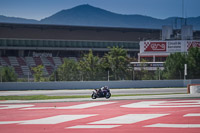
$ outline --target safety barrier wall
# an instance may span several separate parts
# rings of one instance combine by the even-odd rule
[[[111,88],[152,88],[171,87],[187,87],[188,84],[198,84],[200,83],[200,79],[198,80],[154,80],[128,81],[80,81],[60,82],[10,82],[0,83],[0,90],[47,90],[66,89],[90,89],[99,88],[106,85],[107,86],[108,86]]]
[[[196,94],[200,93],[200,84],[198,85],[191,85],[190,88],[190,93],[192,94]]]

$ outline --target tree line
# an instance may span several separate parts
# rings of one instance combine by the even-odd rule
[[[90,81],[111,80],[128,80],[129,76],[128,71],[129,58],[127,56],[127,51],[121,48],[117,47],[113,47],[109,52],[102,57],[95,56],[92,51],[90,49],[89,53],[84,55],[78,62],[67,58],[64,59],[64,63],[50,76],[50,81]]]
[[[170,55],[167,59],[165,63],[165,68],[162,75],[164,77],[162,78],[171,79],[183,79],[184,77],[184,64],[187,64],[187,74],[186,78],[191,79],[200,79],[200,48],[196,47],[197,48],[190,48],[188,52],[189,53],[175,53]]]
[[[190,48],[188,53],[176,53],[170,54],[167,58],[164,64],[164,70],[160,70],[159,68],[155,71],[148,71],[143,68],[139,71],[134,71],[130,64],[131,58],[127,57],[127,51],[122,48],[116,47],[112,47],[114,48],[110,48],[110,51],[102,57],[96,56],[94,55],[92,50],[89,51],[89,53],[83,55],[83,56],[79,61],[75,61],[67,58],[64,59],[64,63],[57,68],[49,77],[45,77],[43,73],[44,66],[40,65],[32,68],[33,72],[34,80],[35,82],[48,81],[95,81],[118,80],[142,80],[175,79],[184,79],[184,64],[187,64],[187,74],[186,79],[200,79],[200,48]],[[1,67],[0,72],[1,82],[8,82],[17,81],[17,77],[13,69],[9,67]],[[142,61],[145,62],[145,60]]]

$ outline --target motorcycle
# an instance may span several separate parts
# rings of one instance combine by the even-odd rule
[[[111,96],[110,90],[108,89],[102,91],[101,89],[94,89],[94,90],[91,96],[92,99],[101,98],[106,97],[104,98],[109,99]]]

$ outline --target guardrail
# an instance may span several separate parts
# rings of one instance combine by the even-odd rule
[[[99,88],[106,85],[107,86],[108,86],[111,88],[153,88],[172,87],[187,87],[188,84],[200,84],[200,79],[198,80],[151,80],[125,81],[76,81],[56,82],[6,82],[0,83],[0,89],[1,91],[6,90],[47,90],[66,89],[92,89]]]

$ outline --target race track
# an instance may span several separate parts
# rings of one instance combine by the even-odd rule
[[[73,89],[75,90],[40,90],[22,91],[1,91],[0,96],[13,96],[11,95],[17,96],[21,96],[36,95],[40,95],[57,96],[64,96],[87,95],[91,95],[93,90],[93,89],[88,90],[82,89],[84,90],[77,90]],[[138,89],[110,89],[113,96],[114,95],[119,95],[136,94],[164,94],[171,93],[169,94],[176,93],[187,93],[187,88],[142,88]]]
[[[41,133],[45,132],[50,133],[96,133],[161,133],[199,133],[200,129],[200,99],[168,99],[160,100],[136,100],[100,101],[78,102],[47,103],[38,103],[16,104],[0,104],[0,129],[1,133]]]

